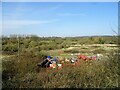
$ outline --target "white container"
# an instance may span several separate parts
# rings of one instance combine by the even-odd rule
[[[62,65],[63,64],[58,64],[58,67],[61,67]]]
[[[52,63],[51,65],[50,63],[50,67],[53,67]]]

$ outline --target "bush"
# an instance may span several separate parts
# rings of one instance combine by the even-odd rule
[[[79,53],[79,51],[74,49],[70,50],[66,50],[63,52],[68,53]]]
[[[23,56],[20,57],[20,62],[16,62],[16,60],[9,62],[4,63],[3,68],[3,86],[4,88],[8,87],[25,88],[63,88],[111,88],[118,87],[118,61],[116,55],[115,55],[111,53],[108,59],[106,59],[99,61],[80,61],[80,66],[72,67],[74,66],[65,66],[61,69],[59,70],[55,69],[47,70],[49,71],[44,70],[39,73],[36,73],[35,68],[36,63],[40,62],[39,61],[39,58],[35,57],[30,57],[32,56],[27,57]],[[9,67],[10,66],[12,67]]]
[[[3,77],[3,88],[104,88],[111,88],[118,87],[118,73],[119,75],[118,66],[117,55],[114,55],[114,51],[113,53],[112,51],[110,55],[108,55],[108,58],[101,58],[104,60],[96,61],[84,61],[80,60],[80,65],[76,66],[67,66],[64,64],[63,68],[58,70],[56,69],[41,69],[41,72],[37,73],[36,70],[36,64],[42,61],[44,56],[51,54],[50,52],[45,51],[53,48],[56,49],[60,49],[64,47],[68,47],[71,45],[70,42],[70,41],[74,39],[66,38],[65,41],[64,45],[62,39],[48,39],[50,38],[41,39],[41,43],[40,45],[36,44],[38,43],[33,41],[35,40],[36,42],[38,39],[39,38],[36,38],[33,40],[28,38],[27,43],[26,42],[25,44],[26,40],[23,40],[23,48],[21,45],[21,47],[19,58],[15,53],[13,58],[10,58],[10,56],[8,61],[3,61],[2,75]],[[12,52],[11,51],[15,52],[14,49],[13,50],[15,44],[7,44],[9,43],[4,42],[3,45],[3,50]],[[68,53],[79,53],[79,51],[77,49],[73,49],[71,50],[66,50],[63,52]],[[107,52],[103,49],[97,49],[92,52],[96,53],[102,53]],[[81,37],[80,41],[76,40],[81,43],[86,43],[87,40],[90,40],[88,39],[82,39]],[[88,52],[88,49],[84,48],[80,52]],[[59,43],[59,45],[53,44],[53,40],[54,41],[57,43]],[[94,41],[98,41],[98,39],[94,39]],[[8,42],[10,43],[10,42],[9,38],[7,42]],[[30,48],[28,47],[30,42]],[[42,44],[42,40],[44,41]]]
[[[102,49],[97,49],[92,51],[94,53],[106,53],[106,50]]]
[[[99,38],[98,41],[99,44],[104,44],[105,42],[106,41],[101,38]]]
[[[36,64],[41,62],[43,58],[44,56],[45,58],[45,54],[41,53],[40,52],[39,56],[35,56],[30,52],[24,52],[26,53],[21,53],[19,57],[15,56],[12,61],[9,57],[9,61],[4,61],[3,64],[3,68],[2,73],[3,71],[2,75],[3,74],[2,78],[3,76],[3,88],[6,88],[13,87],[11,88],[15,87],[19,87],[22,83],[20,78],[24,78],[22,77],[24,76],[28,73],[33,74],[31,73],[36,73]],[[26,76],[25,78],[27,78]]]
[[[19,51],[18,50],[18,49],[17,45],[11,45],[7,46],[5,46],[1,49],[4,51],[15,52]]]

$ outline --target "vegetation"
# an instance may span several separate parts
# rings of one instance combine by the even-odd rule
[[[80,46],[80,52],[79,49],[68,49],[70,46],[79,44],[84,46],[85,43],[85,45],[98,44],[107,44],[111,43],[116,44],[117,42],[118,41],[111,37],[87,37],[61,38],[57,37],[49,38],[41,37],[41,38],[34,35],[29,37],[28,36],[24,37],[22,36],[18,37],[14,36],[9,37],[11,38],[3,37],[2,44],[3,56],[10,56],[7,58],[3,58],[2,61],[2,74],[3,88],[107,88],[113,88],[118,87],[118,78],[119,74],[118,65],[118,58],[115,56],[118,54],[117,50],[112,50],[108,55],[107,53],[107,58],[102,58],[102,60],[96,61],[83,61],[81,60],[77,66],[65,65],[62,69],[56,70],[58,69],[42,69],[38,74],[36,71],[36,64],[42,61],[45,56],[54,53],[56,56],[61,54],[62,53],[57,53],[56,54],[57,50],[63,50],[62,54],[66,54],[77,53],[82,52],[82,53],[87,52],[91,52],[89,49],[96,48],[96,49],[92,51],[94,53],[106,53],[106,51],[105,50],[98,47],[94,47],[89,48]]]

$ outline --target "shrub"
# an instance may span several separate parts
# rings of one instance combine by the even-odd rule
[[[118,66],[118,61],[116,55],[115,56],[112,52],[107,60],[105,57],[104,60],[98,61],[80,61],[80,66],[64,66],[62,69],[58,70],[56,69],[44,70],[39,73],[36,73],[35,68],[36,62],[37,64],[40,58],[36,57],[30,57],[32,56],[27,57],[23,56],[20,57],[20,62],[17,62],[17,60],[11,61],[13,62],[8,62],[4,63],[3,68],[3,87],[15,87],[20,88],[18,87],[27,88],[66,88],[111,88],[118,87],[118,71],[119,73]],[[12,67],[9,67],[10,66]],[[8,78],[9,77],[11,78]]]
[[[101,38],[99,38],[98,41],[99,44],[104,44],[105,42],[106,41]]]
[[[94,53],[105,53],[107,51],[103,49],[97,49],[92,51]]]
[[[70,50],[66,50],[63,52],[68,53],[79,53],[79,51],[74,49]]]

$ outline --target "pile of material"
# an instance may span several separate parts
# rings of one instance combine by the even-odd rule
[[[72,63],[69,65],[76,65],[79,61],[79,60],[83,59],[81,60],[97,60],[102,59],[100,58],[104,55],[100,54],[93,55],[91,56],[83,54],[78,54],[77,58],[76,56],[75,58],[73,54],[71,56],[73,57],[69,58],[57,57],[58,58],[54,57],[54,58],[50,56],[48,56],[40,63],[36,65],[41,67],[48,68],[56,68],[61,69],[64,63],[69,63],[67,62]]]
[[[51,68],[58,68],[56,67],[61,68],[62,66],[62,64],[58,64],[58,58],[54,57],[54,58],[50,56],[46,56],[48,57],[46,58],[40,63],[36,65],[44,68],[48,67]]]
[[[90,56],[79,54],[81,55],[78,55],[79,60],[80,59],[87,60],[96,60],[97,58],[97,56],[96,55],[92,56]]]

